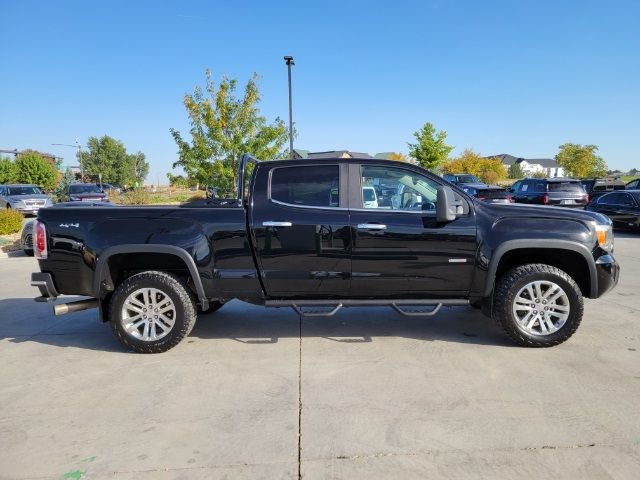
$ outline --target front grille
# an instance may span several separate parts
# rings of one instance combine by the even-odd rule
[[[24,238],[24,247],[28,249],[33,249],[33,239],[32,234],[26,234]]]

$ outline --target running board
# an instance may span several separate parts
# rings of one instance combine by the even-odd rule
[[[433,316],[440,310],[442,306],[465,306],[469,305],[469,300],[453,299],[433,299],[425,300],[421,299],[415,300],[409,299],[387,300],[372,300],[362,299],[340,300],[295,300],[265,300],[265,306],[274,308],[289,307],[293,309],[300,315],[304,317],[329,317],[335,315],[342,307],[365,307],[388,306],[392,307],[399,313],[408,317],[418,317]],[[432,307],[431,310],[426,311],[406,309],[409,307]],[[326,311],[309,311],[304,308],[314,308],[323,307],[330,309]]]

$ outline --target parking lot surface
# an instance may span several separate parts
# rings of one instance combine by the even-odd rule
[[[267,479],[380,478],[543,478],[640,479],[640,234],[617,234],[615,255],[623,268],[619,287],[601,299],[586,301],[584,321],[575,336],[566,343],[546,350],[515,347],[488,319],[472,308],[450,308],[430,319],[403,318],[389,309],[346,309],[329,318],[302,319],[291,310],[269,310],[233,301],[215,314],[201,316],[190,337],[174,350],[158,355],[136,355],[123,349],[105,324],[98,323],[96,310],[54,318],[49,305],[32,302],[37,290],[29,286],[30,273],[38,268],[33,257],[0,258],[0,478],[75,478],[158,479],[263,478]]]

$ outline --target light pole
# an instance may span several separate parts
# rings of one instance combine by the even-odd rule
[[[77,148],[77,153],[78,161],[81,172],[81,183],[84,183],[84,172],[81,157],[81,149],[83,146],[79,144],[78,140],[76,140],[75,145],[67,144],[53,143],[50,145],[57,146],[64,146],[68,147]]]
[[[284,56],[284,59],[288,68],[288,84],[289,106],[289,124],[290,146],[290,158],[293,158],[293,134],[292,111],[292,94],[291,71],[291,66],[295,65],[294,60],[292,56]]]

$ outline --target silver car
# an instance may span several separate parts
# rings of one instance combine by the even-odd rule
[[[9,209],[14,209],[23,213],[35,215],[39,209],[52,206],[53,204],[51,197],[43,193],[37,186],[28,184],[11,184],[7,185],[0,185],[0,208]]]

